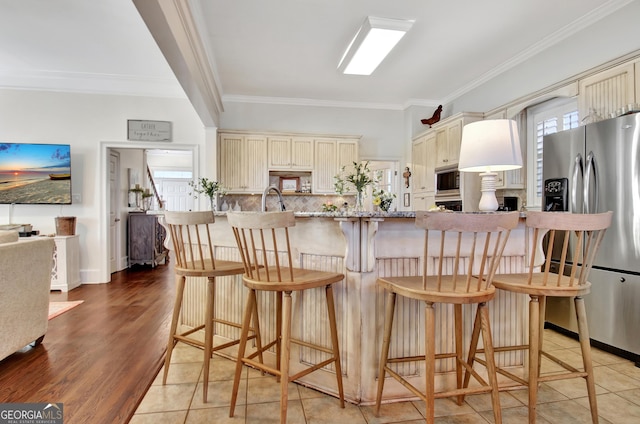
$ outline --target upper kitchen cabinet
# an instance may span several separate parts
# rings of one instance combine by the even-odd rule
[[[428,133],[414,139],[412,143],[412,163],[413,167],[412,174],[413,183],[411,188],[413,193],[431,192],[435,192],[435,181],[434,177],[436,164],[436,134],[432,133]]]
[[[268,137],[268,166],[269,170],[296,170],[311,171],[314,166],[314,142],[313,138],[301,137]]]
[[[269,171],[284,171],[294,175],[311,174],[312,184],[312,193],[334,194],[334,177],[343,165],[350,165],[358,160],[358,148],[359,136],[318,136],[311,134],[277,133],[253,133],[237,130],[220,130],[219,135],[219,160],[218,165],[220,182],[233,193],[251,193],[262,192],[269,184]]]
[[[449,167],[455,167],[458,163],[463,126],[472,122],[483,119],[482,114],[476,113],[461,113],[448,118],[433,125],[432,129],[435,131],[436,142],[436,168]]]
[[[233,193],[261,192],[268,186],[268,172],[266,159],[267,155],[267,138],[262,135],[256,135],[220,132],[219,137],[219,147],[220,151],[218,168],[220,172],[219,181]]]
[[[608,118],[618,110],[636,102],[636,89],[635,68],[639,62],[634,63],[626,63],[584,78],[579,81],[579,92],[578,101],[579,115],[584,121],[592,114],[593,121]]]
[[[435,203],[435,180],[436,154],[436,134],[433,132],[429,132],[416,138],[412,141],[412,162],[413,168],[412,175],[413,183],[411,188],[413,196],[412,205],[413,210],[426,210],[432,207]]]
[[[454,123],[436,131],[436,168],[454,166],[458,163],[461,138],[462,125],[461,122],[454,122]]]
[[[312,182],[313,193],[322,194],[335,194],[334,177],[340,170],[342,166],[350,167],[354,162],[358,162],[358,139],[324,139],[315,138],[315,163],[312,175],[313,183]]]

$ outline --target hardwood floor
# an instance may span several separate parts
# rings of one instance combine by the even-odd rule
[[[35,348],[27,348],[0,361],[0,402],[63,402],[65,424],[108,423],[128,423],[162,365],[166,345],[174,294],[174,276],[171,264],[156,267],[140,266],[113,274],[111,284],[83,285],[67,293],[52,292],[50,300],[85,300],[81,305],[49,321],[49,328],[42,344]]]

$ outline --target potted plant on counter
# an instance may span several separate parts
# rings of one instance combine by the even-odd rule
[[[189,185],[192,189],[195,194],[193,198],[197,198],[199,194],[205,194],[209,199],[212,211],[218,211],[218,196],[224,196],[227,191],[225,187],[218,181],[210,180],[206,177],[202,177],[197,180],[189,182]]]
[[[365,192],[368,186],[372,185],[374,181],[371,177],[371,172],[369,168],[369,161],[362,163],[353,162],[353,172],[345,174],[346,167],[343,166],[340,173],[334,176],[334,186],[337,193],[341,195],[346,191],[351,191],[355,190],[356,194],[356,200],[355,211],[364,211],[364,200]]]
[[[378,191],[374,191],[373,196],[373,204],[379,207],[383,212],[388,212],[392,204],[393,200],[396,196],[395,194],[389,192],[385,192],[385,191],[381,189]]]

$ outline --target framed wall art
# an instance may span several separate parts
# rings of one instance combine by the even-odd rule
[[[300,190],[300,177],[280,177],[280,191],[284,193],[287,192],[296,192]]]

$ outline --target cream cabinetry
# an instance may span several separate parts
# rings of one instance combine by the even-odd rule
[[[312,181],[313,193],[322,194],[335,194],[334,177],[340,170],[344,166],[351,166],[354,162],[358,162],[358,139],[331,139],[317,138],[315,141],[315,160],[314,169],[312,175]]]
[[[584,78],[579,81],[579,90],[578,105],[580,118],[583,119],[594,113],[601,119],[609,118],[610,114],[628,105],[636,102],[636,82],[638,81],[635,77],[636,73],[635,68],[640,64],[637,62],[623,64]]]
[[[634,77],[635,87],[635,97],[636,103],[640,102],[640,60],[636,60],[634,63],[635,79]]]
[[[462,120],[456,120],[440,129],[436,130],[436,167],[452,167],[457,165],[459,157],[462,129]]]
[[[469,123],[483,119],[483,115],[479,113],[461,113],[448,118],[433,125],[431,131],[435,131],[436,143],[436,168],[449,167],[454,167],[458,164],[460,149],[463,126]]]
[[[434,192],[420,192],[414,194],[411,207],[412,209],[417,211],[420,210],[427,210],[431,208],[435,205],[435,196]]]
[[[525,175],[524,168],[514,170],[506,171],[501,171],[495,173],[497,174],[496,181],[496,189],[525,189],[524,173]],[[525,163],[525,159],[523,156],[523,168]]]
[[[268,184],[267,153],[267,137],[263,135],[257,135],[226,133],[220,133],[219,138],[219,181],[233,193],[250,192],[262,192]]]
[[[299,137],[279,137],[268,137],[268,166],[269,170],[312,170],[314,166],[314,142],[313,138]]]
[[[413,192],[435,191],[434,173],[436,161],[436,139],[435,134],[431,133],[417,138],[413,140],[412,147],[413,181]]]
[[[463,126],[469,123],[483,119],[483,114],[477,113],[460,113],[440,121],[430,129],[414,137],[412,141],[413,186],[412,191],[412,210],[418,210],[433,207],[435,199],[435,170],[439,168],[457,167],[459,159],[460,148]],[[465,201],[469,205],[477,203],[472,185],[475,187],[478,178],[477,174],[469,174],[460,179],[460,188],[464,210],[474,210],[471,206],[465,207]]]
[[[436,135],[433,131],[413,139],[412,145],[413,187],[412,185],[413,201],[412,208],[415,210],[424,210],[433,206],[435,197],[435,177],[436,155]]]
[[[218,136],[218,171],[218,180],[233,193],[260,193],[269,185],[269,171],[287,171],[291,173],[302,172],[312,177],[312,194],[335,194],[334,177],[343,165],[350,165],[358,160],[358,150],[359,136],[318,136],[311,134],[277,133],[253,133],[237,130],[221,130]]]

